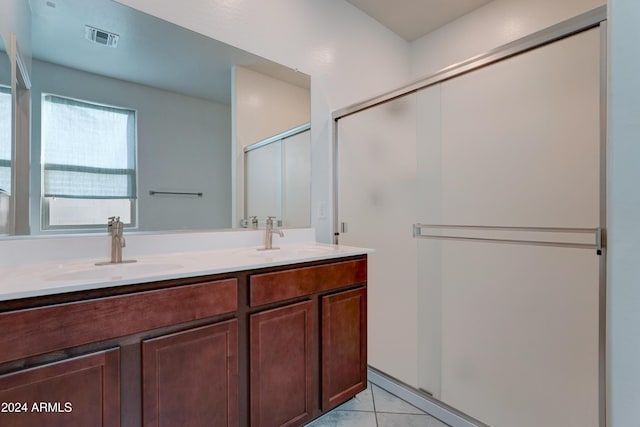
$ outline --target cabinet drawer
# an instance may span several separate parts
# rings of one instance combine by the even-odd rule
[[[0,346],[3,350],[0,354],[0,363],[90,343],[128,335],[167,326],[232,312],[237,310],[237,279],[228,279],[124,295],[56,305],[47,307],[14,311],[0,314]]]
[[[326,265],[316,266],[262,274],[252,275],[250,279],[250,305],[255,306],[279,301],[352,285],[366,282],[367,276],[367,263],[366,259],[341,262]]]

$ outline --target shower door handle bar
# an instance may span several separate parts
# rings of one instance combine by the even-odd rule
[[[601,255],[603,247],[603,233],[601,228],[571,228],[549,227],[528,227],[494,226],[454,225],[430,224],[422,224],[418,223],[413,225],[413,238],[444,240],[469,241],[508,244],[513,244],[587,249],[593,249],[597,250],[597,254]],[[447,229],[466,230],[471,231],[475,230],[494,231],[512,231],[546,233],[561,233],[592,234],[594,237],[594,243],[586,243],[554,241],[499,238],[477,237],[471,237],[455,235],[439,234],[422,234],[422,228],[439,229]]]
[[[413,225],[418,228],[452,229],[486,230],[511,231],[549,232],[572,233],[586,234],[595,233],[600,229],[597,228],[576,228],[564,227],[566,228],[558,227],[540,227],[492,226],[470,225],[454,225],[432,224],[426,224],[418,223]]]

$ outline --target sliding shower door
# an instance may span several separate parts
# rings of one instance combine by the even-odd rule
[[[602,285],[600,281],[601,131],[600,28],[594,28],[427,87],[395,100],[338,119],[339,219],[348,223],[340,243],[374,247],[377,252],[370,259],[370,365],[493,427],[575,426],[598,427],[602,415],[601,302]],[[410,108],[396,108],[393,104],[408,104]]]
[[[441,128],[422,133],[417,144],[423,147],[420,162],[430,163],[430,153],[440,152],[440,189],[419,196],[425,200],[418,222],[439,225],[467,225],[471,229],[430,229],[421,232],[486,240],[419,240],[420,253],[440,258],[437,277],[429,270],[420,282],[430,292],[439,285],[441,307],[440,330],[440,399],[494,426],[598,426],[599,258],[596,252],[596,230],[599,226],[600,133],[599,30],[591,30],[442,83],[440,91]],[[492,240],[521,240],[522,244],[506,244]],[[537,245],[549,241],[567,246]],[[419,329],[431,327],[426,322]]]
[[[369,256],[368,271],[368,352],[369,364],[413,386],[417,386],[417,314],[418,304],[416,297],[417,275],[416,241],[411,236],[411,225],[416,219],[416,95],[411,94],[395,100],[341,119],[339,123],[339,198],[340,218],[344,232],[339,239],[341,244],[375,248],[375,252]]]

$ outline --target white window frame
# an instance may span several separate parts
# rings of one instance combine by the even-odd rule
[[[44,151],[45,144],[44,131],[42,128],[43,121],[41,116],[41,195],[40,199],[41,215],[41,231],[53,232],[58,231],[71,232],[75,231],[80,232],[101,231],[106,229],[108,218],[104,217],[104,223],[90,224],[56,225],[51,225],[50,220],[51,213],[50,200],[55,197],[45,197],[44,184],[44,170],[45,166]],[[134,117],[134,128],[133,135],[134,139],[135,167],[135,194],[138,195],[138,111],[133,108],[124,107],[80,99],[62,95],[42,92],[41,101],[41,106],[44,105],[44,100],[46,96],[53,96],[66,99],[80,103],[102,107],[126,110],[132,112]],[[113,199],[116,200],[130,200],[130,221],[124,224],[126,228],[132,229],[136,229],[138,225],[138,197],[127,199]],[[77,200],[101,200],[97,198],[80,198]]]

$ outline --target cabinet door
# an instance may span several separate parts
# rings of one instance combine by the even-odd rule
[[[215,324],[144,341],[142,345],[143,403],[143,423],[144,427],[215,426],[238,426],[238,329],[236,320]]]
[[[251,427],[265,427],[299,425],[312,417],[313,403],[313,340],[312,301],[308,301],[250,315],[250,383]]]
[[[367,387],[366,326],[366,288],[353,290],[327,296],[322,298],[322,409],[325,411],[342,403]]]
[[[120,426],[120,358],[118,349],[113,349],[0,376],[0,426],[23,427],[42,426],[53,427],[81,427],[92,426],[113,427]]]

